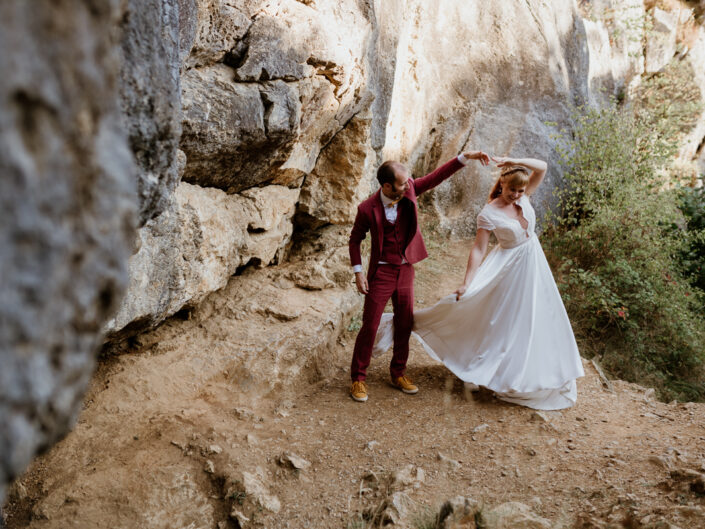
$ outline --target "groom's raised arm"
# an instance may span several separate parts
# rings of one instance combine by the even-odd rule
[[[470,160],[475,159],[480,160],[483,165],[488,165],[490,160],[488,155],[481,151],[463,153],[449,161],[432,172],[420,178],[413,180],[413,184],[415,189],[416,195],[418,195],[437,186],[467,164]]]

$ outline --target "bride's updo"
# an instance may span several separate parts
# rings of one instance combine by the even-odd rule
[[[530,174],[526,167],[519,165],[510,165],[503,168],[500,176],[494,185],[489,195],[488,202],[489,202],[501,195],[503,186],[506,185],[516,187],[528,186]]]

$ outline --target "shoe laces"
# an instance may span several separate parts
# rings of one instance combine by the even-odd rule
[[[366,384],[362,381],[355,381],[353,384],[353,391],[358,392],[363,391],[361,392],[366,392]]]

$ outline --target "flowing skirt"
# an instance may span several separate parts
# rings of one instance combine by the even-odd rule
[[[533,234],[525,243],[510,249],[495,247],[480,266],[469,288],[457,302],[455,294],[442,298],[436,305],[415,312],[413,333],[431,357],[441,362],[463,381],[489,388],[502,400],[541,410],[563,409],[574,405],[577,398],[576,378],[585,374],[569,320],[548,264],[537,237]],[[392,314],[384,314],[378,332],[373,355],[382,354],[393,344]]]

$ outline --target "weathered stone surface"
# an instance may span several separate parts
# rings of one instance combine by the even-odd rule
[[[170,208],[139,230],[139,250],[130,260],[130,285],[119,311],[106,327],[107,333],[114,333],[130,325],[126,331],[132,332],[136,328],[153,325],[172,315],[185,306],[194,307],[210,293],[223,287],[238,268],[249,263],[264,266],[279,260],[282,252],[292,233],[292,219],[299,191],[281,186],[270,186],[248,190],[239,195],[229,195],[215,188],[202,188],[182,182],[177,188]]]
[[[222,64],[218,64],[211,67],[190,70],[184,74],[183,83],[184,132],[182,146],[188,158],[184,180],[192,183],[218,187],[229,192],[235,192],[251,187],[272,178],[271,168],[283,165],[293,148],[293,141],[299,131],[302,114],[299,90],[283,81],[274,81],[259,85],[255,83],[237,83],[232,78],[232,69]],[[306,103],[323,104],[322,98]]]
[[[646,12],[643,0],[594,0],[589,3],[591,9],[585,22],[587,27],[593,23],[605,26],[608,32],[610,45],[609,60],[606,53],[591,57],[590,68],[596,67],[603,71],[610,70],[614,89],[613,93],[621,91],[628,94],[640,81],[640,76],[644,71],[644,55],[643,42],[645,38],[646,24]]]
[[[250,2],[237,9],[204,0],[198,3],[199,28],[208,13],[209,27],[229,28],[227,35],[206,39],[202,31],[196,37],[192,57],[185,62],[193,67],[184,73],[183,84],[184,128],[181,146],[188,158],[184,177],[185,181],[235,192],[266,182],[288,185],[313,170],[321,148],[356,114],[369,106],[374,96],[368,81],[370,76],[369,57],[373,49],[373,29],[367,7],[353,0],[308,5],[292,0],[277,2]],[[182,35],[189,32],[187,25],[182,25]]]
[[[646,33],[645,71],[650,73],[659,71],[670,62],[674,55],[676,50],[676,38],[678,14],[666,11],[655,7],[650,14],[653,20],[653,27]]]
[[[595,21],[585,19],[583,23],[585,27],[589,56],[590,56],[588,76],[589,98],[592,104],[599,105],[605,97],[613,95],[615,89],[615,85],[613,73],[612,48],[608,29],[602,21]]]
[[[693,128],[683,141],[683,145],[679,153],[680,159],[687,161],[695,160],[698,165],[700,173],[705,173],[705,149],[703,149],[703,144],[705,140],[705,28],[699,26],[698,31],[698,36],[684,59],[690,64],[693,74],[693,79],[700,91],[701,97],[701,107],[699,119]]]
[[[249,0],[236,2],[216,0],[179,0],[181,12],[180,33],[181,38],[182,62],[189,68],[210,65],[226,60],[231,61],[237,60],[237,54],[241,52],[241,41],[252,25],[252,18],[262,7],[263,2]]]
[[[513,2],[510,9],[506,3],[479,3],[461,4],[448,0],[440,3],[417,2],[403,11],[399,40],[396,49],[384,52],[396,54],[396,74],[383,157],[407,162],[415,176],[421,176],[465,148],[482,149],[497,155],[518,155],[539,157],[549,161],[549,173],[534,202],[540,211],[560,173],[557,167],[558,156],[550,136],[554,129],[545,122],[569,123],[569,103],[587,100],[588,53],[584,26],[573,1],[558,0],[548,5],[542,2]],[[496,175],[474,163],[440,186],[433,194],[433,205],[441,215],[442,226],[458,234],[471,235],[474,231],[474,220]]]
[[[245,493],[255,501],[261,507],[275,513],[281,509],[281,504],[278,498],[267,490],[267,486],[263,483],[264,471],[258,468],[256,473],[244,472],[242,481]]]
[[[333,139],[321,153],[314,169],[307,177],[302,187],[298,208],[299,212],[314,219],[314,223],[346,224],[354,222],[357,205],[371,193],[371,176],[375,171],[376,156],[370,144],[371,119],[354,117]]]
[[[181,130],[179,60],[179,16],[177,0],[127,0],[118,31],[121,48],[120,91],[123,121],[139,170],[137,182],[140,202],[140,226],[166,209],[179,178],[177,151]]]
[[[305,230],[299,233],[294,243],[288,260],[294,265],[286,271],[285,277],[298,287],[307,290],[320,290],[338,287],[345,287],[349,285],[351,280],[350,264],[347,243],[349,232],[348,226],[333,226],[324,227],[313,231]]]
[[[77,1],[39,3],[13,0],[0,3],[0,173],[0,365],[0,505],[9,480],[20,473],[35,454],[49,447],[72,427],[92,371],[101,328],[120,299],[127,281],[127,263],[136,221],[135,169],[124,132],[120,129],[116,72],[120,66],[107,28],[118,26],[119,1],[92,3]]]

